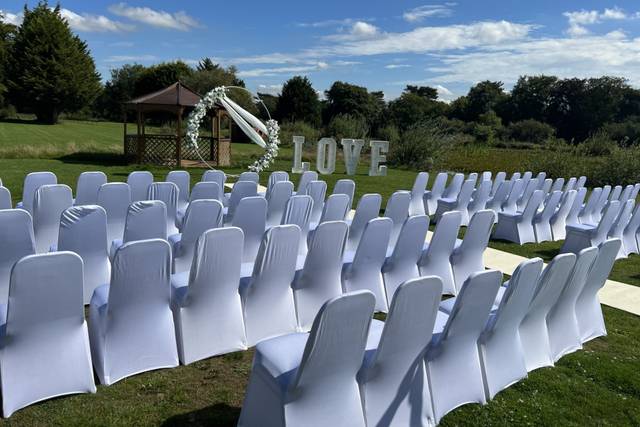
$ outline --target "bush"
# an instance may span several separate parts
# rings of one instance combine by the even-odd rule
[[[611,155],[602,160],[594,169],[590,177],[590,183],[595,186],[600,186],[608,184],[622,185],[623,186],[640,182],[640,147],[633,147],[635,148],[620,149],[613,151]]]
[[[391,145],[395,145],[400,139],[400,133],[397,127],[393,125],[389,125],[379,129],[374,135],[376,135],[374,139],[382,140],[385,141],[389,141]]]
[[[603,126],[602,131],[607,133],[613,141],[614,140],[620,147],[627,147],[635,145],[640,145],[640,117],[635,116],[619,123],[609,123]]]
[[[328,135],[333,136],[338,142],[343,138],[363,139],[369,134],[369,128],[366,121],[362,118],[346,114],[339,114],[332,118],[327,128]]]
[[[577,147],[577,153],[580,154],[593,157],[598,156],[607,156],[612,154],[616,150],[617,146],[616,142],[612,140],[606,132],[602,131],[598,131],[587,139]]]
[[[553,137],[555,133],[555,129],[550,125],[531,119],[521,121],[512,123],[508,126],[507,133],[509,139],[520,141],[535,143],[541,143]]]
[[[320,135],[320,131],[304,121],[297,121],[295,122],[285,122],[280,125],[280,131],[279,135],[281,144],[283,146],[293,146],[293,136],[305,136],[305,145],[315,144],[319,139]]]
[[[393,166],[405,167],[423,171],[430,170],[435,166],[439,164],[450,150],[453,144],[454,139],[451,135],[447,135],[439,125],[435,122],[424,122],[416,125],[410,128],[403,133],[401,138],[397,143],[390,146],[388,158],[388,163]]]

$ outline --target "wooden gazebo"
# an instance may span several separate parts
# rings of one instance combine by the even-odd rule
[[[199,102],[201,96],[178,81],[167,88],[134,99],[125,103],[127,110],[135,110],[136,114],[137,132],[133,134],[127,134],[127,114],[124,118],[124,153],[129,161],[139,163],[147,163],[181,167],[184,160],[200,161],[201,157],[215,166],[228,166],[230,162],[230,130],[224,139],[221,134],[223,119],[227,114],[223,107],[217,107],[209,111],[212,131],[211,136],[200,136],[198,140],[198,150],[185,145],[182,129],[182,124],[185,114]],[[176,134],[147,134],[145,128],[145,114],[153,112],[162,112],[176,114]]]

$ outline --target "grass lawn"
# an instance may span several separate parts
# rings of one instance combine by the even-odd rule
[[[640,425],[640,318],[622,311],[604,307],[609,336],[588,343],[584,350],[565,357],[555,367],[536,370],[526,379],[499,394],[486,406],[466,405],[448,414],[440,424],[445,426],[464,425]],[[253,350],[213,358],[187,366],[137,375],[109,387],[99,386],[97,394],[65,397],[35,404],[17,412],[8,420],[0,420],[0,425],[132,425],[141,426],[164,425],[189,425],[230,426],[236,423],[250,370]],[[118,153],[121,148],[121,124],[112,123],[69,122],[53,126],[0,122],[0,177],[12,193],[14,201],[20,200],[23,176],[30,171],[47,170],[55,172],[61,182],[74,186],[78,175],[81,171],[102,170],[114,181],[125,181],[128,173],[141,167],[123,164]],[[536,153],[524,150],[464,148],[450,156],[445,169],[459,171],[506,170],[510,172],[526,168],[526,158]],[[368,159],[362,159],[355,177],[357,197],[368,192],[381,193],[385,199],[395,190],[411,188],[416,171],[390,170],[387,177],[367,177]],[[521,246],[502,242],[491,242],[492,247],[530,257],[541,256],[547,261],[559,251],[560,243]],[[232,148],[234,167],[225,169],[228,174],[239,174],[262,152],[254,145],[234,144]],[[640,256],[616,262],[613,279],[640,286]],[[284,147],[272,170],[291,170],[292,150]],[[331,188],[337,179],[344,178],[344,164],[339,156],[336,173],[323,177]],[[145,167],[160,180],[170,168]],[[193,181],[198,181],[203,169],[190,169]],[[305,154],[305,161],[313,160],[316,156]],[[260,178],[266,183],[267,173]],[[295,182],[300,176],[292,175]]]

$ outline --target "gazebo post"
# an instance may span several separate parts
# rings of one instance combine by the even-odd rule
[[[140,108],[136,106],[137,118],[137,142],[136,146],[137,150],[137,163],[140,164],[142,163],[143,153],[144,149],[143,148],[143,143],[141,135],[141,123],[142,121]]]
[[[215,124],[217,112],[216,111],[216,115],[211,114],[211,134],[210,147],[209,160],[212,161],[215,159],[215,148],[217,144],[217,139],[215,135],[215,128],[216,130]]]
[[[181,167],[181,148],[182,140],[181,133],[182,121],[183,107],[179,107],[177,115],[176,148],[176,167],[179,168]]]
[[[123,115],[123,152],[126,158],[127,152],[127,117],[126,110]]]

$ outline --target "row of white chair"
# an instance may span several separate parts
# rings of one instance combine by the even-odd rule
[[[460,405],[471,402],[485,403],[502,390],[527,376],[528,371],[544,366],[551,366],[563,355],[581,348],[583,343],[607,333],[596,292],[603,286],[613,265],[620,241],[610,239],[599,248],[588,248],[577,256],[570,254],[559,255],[542,271],[542,259],[528,260],[519,266],[506,287],[501,287],[501,272],[491,270],[473,274],[465,283],[459,296],[438,306],[443,283],[438,277],[424,277],[403,283],[396,290],[386,322],[372,320],[376,297],[366,292],[354,292],[328,301],[319,312],[309,334],[292,334],[263,341],[257,344],[252,370],[239,421],[240,426],[329,425],[341,426],[392,425],[427,426],[437,424],[443,416]]]

